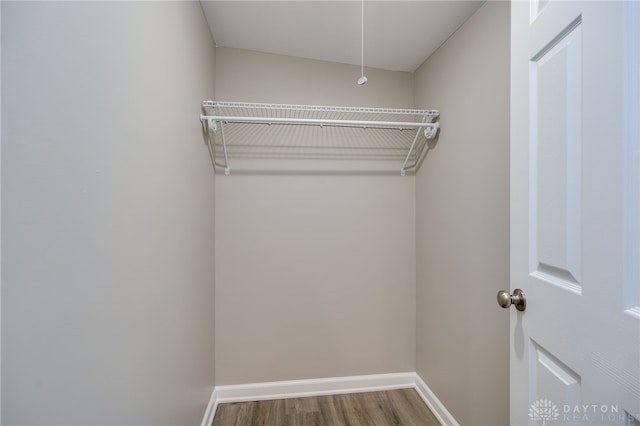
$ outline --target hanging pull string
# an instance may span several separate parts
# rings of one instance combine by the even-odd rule
[[[360,79],[356,82],[360,85],[366,84],[368,78],[364,76],[364,0],[362,0],[361,3],[361,75]]]
[[[361,76],[364,76],[364,0],[362,0],[361,5]]]

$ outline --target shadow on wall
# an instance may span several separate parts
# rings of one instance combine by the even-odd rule
[[[422,164],[425,160],[430,151],[436,148],[437,145],[439,140],[441,129],[438,129],[438,131],[434,139],[428,140],[427,140],[425,149],[424,149],[422,154],[418,159],[416,167],[416,173],[419,168],[420,168]]]

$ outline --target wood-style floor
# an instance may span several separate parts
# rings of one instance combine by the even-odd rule
[[[343,426],[389,426],[393,425],[420,426],[440,426],[437,420],[414,389],[402,389],[388,391],[346,394],[261,401],[220,404],[217,408],[212,426],[255,426],[259,425],[270,426]]]

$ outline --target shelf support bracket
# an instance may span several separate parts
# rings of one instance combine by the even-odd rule
[[[207,126],[208,135],[209,141],[209,145],[211,145],[211,140],[217,130],[218,126],[216,123],[216,118],[212,116],[201,115],[200,119],[206,122]],[[228,159],[228,155],[226,143],[224,135],[224,129],[222,119],[219,122],[221,133],[221,138],[223,150],[224,158],[224,171],[225,175],[230,175],[230,169]]]
[[[427,140],[429,140],[434,139],[438,131],[439,127],[439,122],[434,122],[432,127],[426,127],[424,130],[424,135]]]
[[[214,134],[216,132],[217,128],[217,126],[214,119],[212,118],[206,118],[207,121],[208,131],[210,134]]]
[[[424,123],[428,119],[432,119],[434,118],[426,114],[422,121],[424,129],[423,132],[426,139],[429,140],[435,138],[439,128],[439,122],[431,123]],[[418,139],[422,129],[420,126],[417,131],[409,150],[400,170],[400,174],[402,177],[406,176],[406,170],[407,164],[415,148]]]
[[[225,165],[224,171],[225,175],[230,175],[230,169],[229,165],[227,148],[224,135],[224,128],[222,120],[221,122],[220,120],[221,138],[222,142],[223,150]]]

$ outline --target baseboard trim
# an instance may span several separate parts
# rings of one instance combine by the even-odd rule
[[[394,373],[385,374],[314,379],[245,384],[216,387],[219,402],[231,402],[278,399],[348,393],[407,388],[413,387],[415,382],[415,373]]]
[[[212,425],[216,410],[218,405],[218,400],[217,391],[214,387],[202,421],[201,426],[210,426]]]
[[[202,426],[210,426],[213,421],[218,404],[223,403],[292,398],[350,393],[381,391],[397,389],[414,388],[432,411],[442,425],[449,426],[460,426],[456,420],[420,377],[414,372],[368,375],[271,382],[221,386],[217,386],[213,391],[202,422]]]
[[[415,386],[416,390],[439,421],[444,426],[459,426],[459,424],[438,398],[417,373],[415,373]]]

